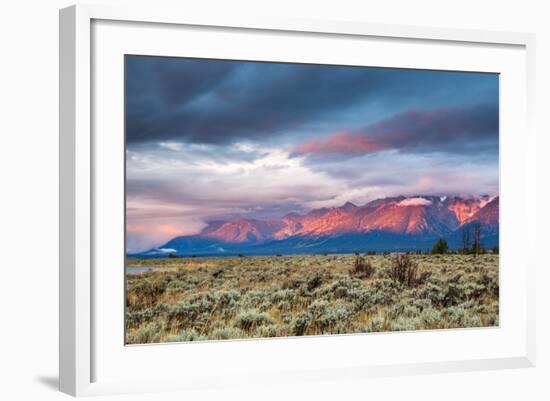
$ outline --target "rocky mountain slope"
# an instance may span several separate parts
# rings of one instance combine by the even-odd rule
[[[213,221],[197,235],[176,237],[157,249],[144,254],[159,255],[165,253],[188,254],[233,254],[237,253],[258,254],[335,252],[378,250],[427,249],[436,238],[446,238],[451,246],[460,247],[460,231],[472,228],[475,223],[482,226],[482,237],[487,247],[498,245],[499,207],[499,196],[486,196],[477,197],[423,196],[406,197],[402,196],[378,199],[361,206],[348,202],[339,207],[315,209],[306,214],[290,213],[277,220],[266,221],[253,219],[241,219],[234,221]]]

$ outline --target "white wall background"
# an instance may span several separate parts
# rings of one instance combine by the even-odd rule
[[[52,400],[69,398],[57,391],[58,213],[58,9],[73,4],[64,0],[3,1],[0,28],[0,231],[0,371],[0,399]],[[539,232],[528,234],[538,245],[542,255],[537,274],[537,325],[538,367],[532,369],[375,379],[359,383],[335,382],[268,388],[250,387],[249,391],[233,390],[191,394],[174,393],[120,396],[115,399],[143,400],[172,399],[231,399],[248,400],[315,399],[319,400],[385,398],[436,400],[494,399],[507,400],[527,399],[534,400],[550,399],[547,383],[550,376],[550,315],[546,309],[549,304],[550,266],[547,261],[549,216],[547,183],[550,160],[546,155],[550,143],[548,122],[550,55],[550,28],[545,1],[459,0],[452,1],[430,0],[343,0],[326,2],[305,0],[250,1],[244,0],[221,1],[199,0],[149,1],[156,6],[176,6],[225,14],[244,13],[433,26],[532,32],[537,34],[537,129],[539,133],[538,161],[541,186],[538,196]],[[139,2],[127,0],[96,1],[96,3],[129,4]]]

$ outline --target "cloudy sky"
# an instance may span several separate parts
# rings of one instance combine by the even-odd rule
[[[338,206],[348,201],[361,205],[375,198],[398,195],[474,195],[498,193],[498,75],[490,74],[356,67],[252,62],[137,56],[126,56],[127,222],[127,252],[135,252],[158,246],[177,235],[198,233],[209,220],[243,218],[279,218],[290,211],[305,212],[313,208]]]

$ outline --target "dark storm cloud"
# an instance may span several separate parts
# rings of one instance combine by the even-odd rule
[[[237,139],[261,137],[275,133],[282,129],[299,126],[325,112],[351,105],[358,99],[383,86],[385,80],[384,75],[374,72],[366,76],[362,69],[342,68],[331,70],[321,66],[293,66],[293,65],[171,59],[148,60],[129,58],[127,62],[127,92],[127,136],[129,142],[165,140],[175,140],[199,143],[219,143]]]
[[[177,113],[183,112],[188,105],[198,97],[214,89],[229,76],[237,65],[230,63],[214,63],[202,64],[184,59],[174,58],[127,56],[125,68],[125,84],[126,126],[128,142],[144,142],[163,138],[152,137],[155,133],[154,124],[167,126]],[[171,127],[174,133],[178,133],[178,127]]]
[[[173,141],[208,144],[225,143],[245,139],[255,140],[268,138],[284,130],[297,130],[310,124],[329,124],[340,115],[368,102],[376,105],[383,101],[392,102],[386,109],[397,108],[411,98],[418,98],[418,93],[429,84],[431,96],[454,90],[457,99],[464,95],[463,91],[464,83],[470,82],[475,84],[479,78],[472,74],[420,71],[389,69],[270,63],[133,56],[126,56],[126,116],[127,138],[129,144],[158,141]],[[469,84],[470,90],[477,85]],[[430,96],[426,95],[424,100],[430,100]]]

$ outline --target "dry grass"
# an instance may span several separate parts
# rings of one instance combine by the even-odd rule
[[[489,254],[476,257],[469,255],[407,255],[405,259],[394,255],[368,255],[288,256],[170,259],[130,259],[128,265],[137,267],[152,266],[166,267],[166,271],[153,271],[127,276],[126,318],[127,342],[132,344],[157,342],[330,334],[493,326],[498,325],[498,255]]]

